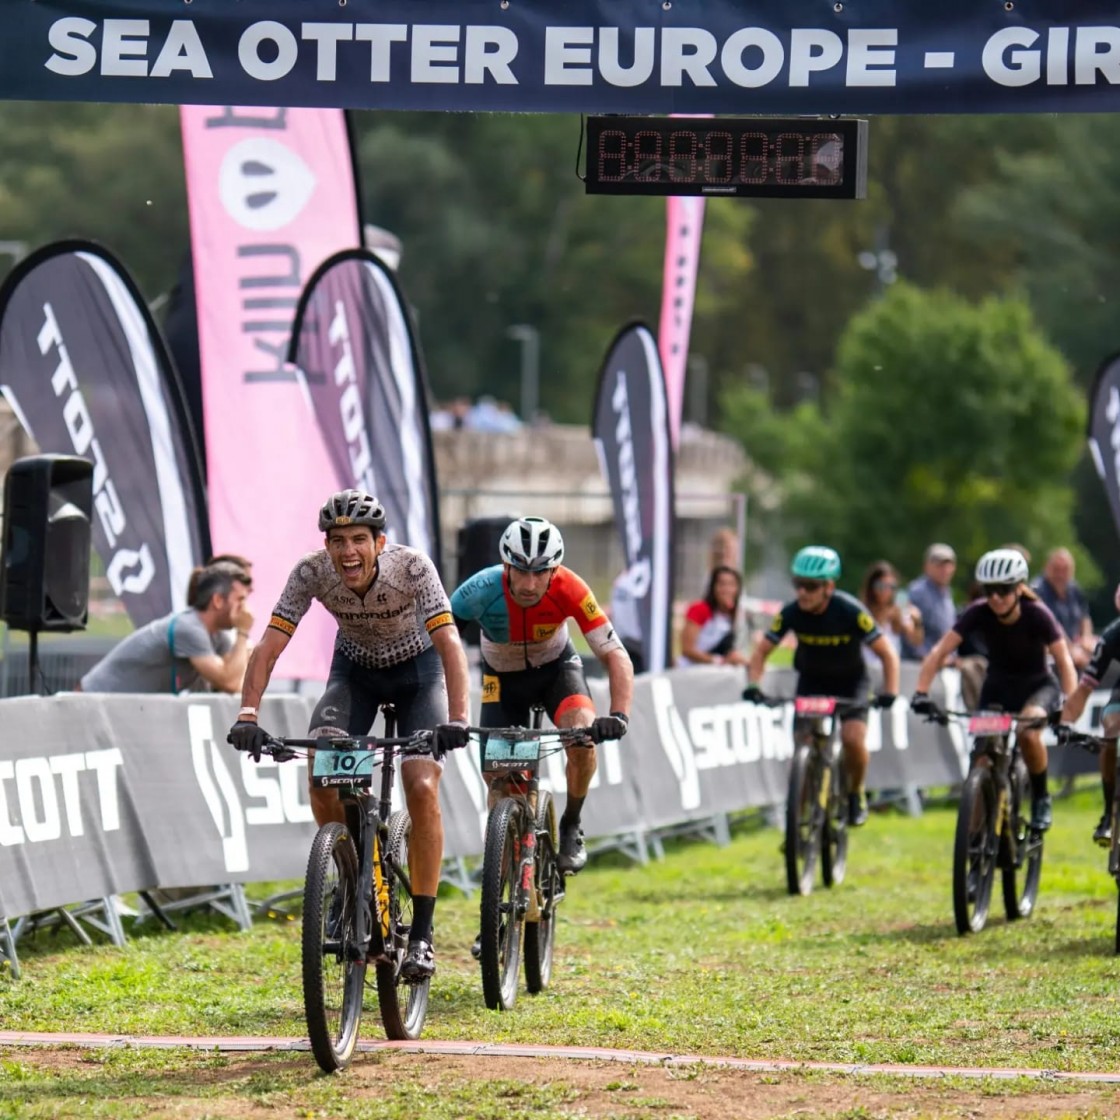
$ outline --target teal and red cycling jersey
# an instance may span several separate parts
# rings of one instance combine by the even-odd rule
[[[518,671],[544,665],[556,660],[564,653],[569,641],[567,620],[574,617],[594,653],[601,658],[614,649],[623,649],[622,644],[586,582],[574,572],[563,566],[557,567],[541,600],[532,607],[522,607],[512,599],[504,565],[498,564],[476,573],[459,586],[450,597],[452,612],[457,620],[478,622],[481,630],[481,654],[486,663],[497,673]]]

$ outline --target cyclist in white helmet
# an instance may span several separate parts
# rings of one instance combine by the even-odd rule
[[[1061,711],[1064,695],[1071,695],[1078,683],[1067,640],[1052,613],[1027,584],[1029,573],[1027,561],[1017,549],[1002,548],[983,554],[974,572],[983,597],[963,609],[952,628],[936,643],[921,664],[911,707],[917,713],[930,713],[934,707],[927,691],[944,662],[970,633],[981,637],[988,652],[988,668],[980,693],[978,708],[997,708],[1030,719],[1046,716],[1056,723]],[[1052,807],[1047,778],[1048,755],[1040,728],[1020,728],[1017,736],[1023,758],[1029,772],[1032,789],[1031,827],[1042,832],[1052,825]],[[1048,669],[1047,654],[1053,658],[1057,677]]]
[[[563,564],[565,542],[555,525],[541,517],[522,517],[510,523],[499,541],[500,563],[472,575],[451,594],[451,607],[459,623],[478,622],[481,632],[482,682],[481,725],[491,727],[528,725],[531,704],[542,703],[556,727],[588,727],[594,742],[617,739],[626,734],[632,700],[633,669],[630,657],[586,582]],[[558,867],[568,874],[579,872],[588,860],[579,819],[597,765],[595,749],[571,746],[567,752],[567,796],[560,824]],[[580,659],[569,637],[567,619],[574,618],[591,648],[607,670],[610,689],[610,715],[597,718]]]

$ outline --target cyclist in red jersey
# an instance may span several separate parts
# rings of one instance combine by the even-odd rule
[[[619,739],[626,733],[632,700],[633,668],[629,655],[584,579],[562,564],[564,545],[559,529],[541,517],[525,517],[512,522],[498,543],[501,562],[468,578],[451,595],[452,612],[459,623],[478,622],[481,632],[482,678],[482,726],[528,726],[531,704],[541,703],[557,727],[587,727],[592,742]],[[594,748],[568,747],[566,769],[567,796],[560,824],[558,866],[569,875],[583,869],[587,856],[579,819],[598,762]],[[567,620],[574,617],[594,653],[606,668],[610,689],[610,716],[596,717],[580,658],[569,638]]]

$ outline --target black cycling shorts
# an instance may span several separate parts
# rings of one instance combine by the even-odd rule
[[[529,727],[531,706],[541,704],[556,727],[562,714],[573,708],[582,708],[594,712],[580,656],[570,641],[559,658],[538,667],[499,673],[482,660],[482,684],[481,727]]]
[[[843,677],[825,677],[820,675],[801,673],[798,678],[795,696],[831,696],[843,701],[855,701],[838,707],[841,723],[856,720],[867,723],[869,708],[869,684],[867,676],[861,671],[858,675]]]
[[[984,679],[978,702],[978,710],[995,709],[1015,715],[1028,707],[1039,707],[1048,712],[1061,707],[1062,694],[1059,682],[1051,673],[1027,677],[989,676]]]
[[[407,736],[418,730],[430,729],[448,720],[448,698],[442,660],[433,646],[415,657],[387,668],[370,668],[360,665],[337,649],[334,654],[326,687],[314,710],[310,723],[309,735],[369,735],[381,703],[393,703],[397,714],[397,735]]]

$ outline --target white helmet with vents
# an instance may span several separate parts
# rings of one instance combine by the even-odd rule
[[[503,533],[499,543],[499,551],[502,562],[524,571],[537,572],[553,569],[561,565],[564,554],[564,543],[559,530],[550,522],[543,518],[530,516],[521,518],[511,523]]]
[[[976,578],[981,584],[1020,583],[1026,582],[1029,576],[1029,571],[1026,559],[1016,549],[1002,548],[988,552],[981,557],[977,565],[975,573]]]

